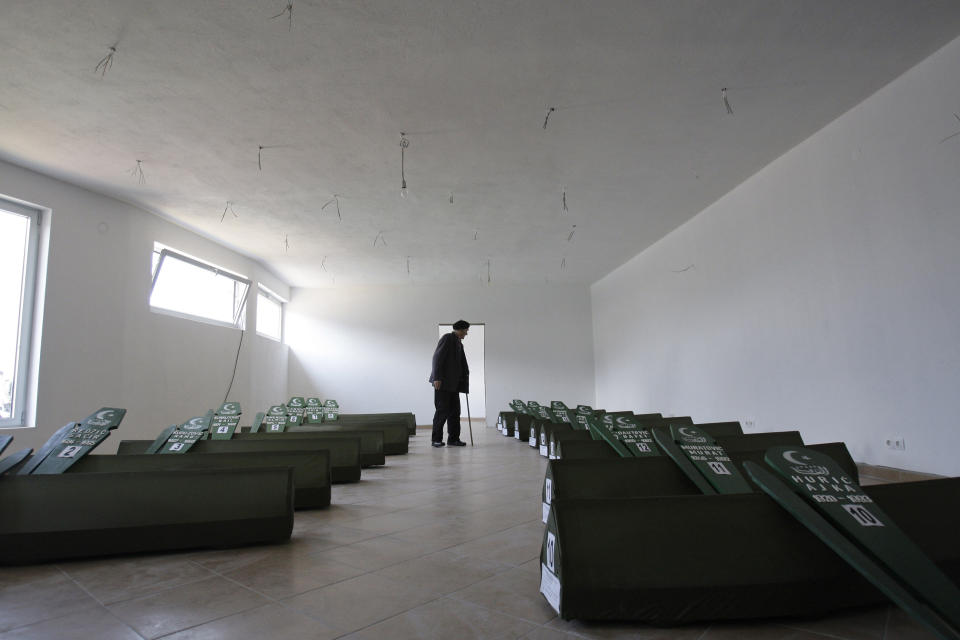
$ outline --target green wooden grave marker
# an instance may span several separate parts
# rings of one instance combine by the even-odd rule
[[[307,424],[318,424],[322,422],[323,414],[323,406],[319,397],[308,397],[306,400],[307,406],[305,416],[305,420]]]
[[[62,473],[104,440],[113,429],[117,428],[125,416],[126,410],[121,408],[104,407],[89,416],[69,430],[61,440],[48,452],[46,456],[31,473],[38,474],[57,474]]]
[[[586,424],[594,439],[606,441],[621,457],[634,457],[631,452],[618,437],[601,422],[601,420],[594,416],[586,416]]]
[[[3,476],[8,471],[18,465],[30,455],[33,450],[32,448],[26,448],[13,453],[0,461],[0,476]]]
[[[77,423],[70,422],[59,429],[52,435],[18,472],[18,475],[28,475],[32,472]]]
[[[146,454],[156,454],[167,441],[172,433],[177,429],[177,425],[170,425],[163,430],[144,452]]]
[[[696,427],[671,425],[670,434],[678,446],[717,492],[721,494],[752,493],[753,489],[734,464],[725,450],[706,432]]]
[[[556,418],[563,422],[576,426],[572,418],[572,411],[561,401],[551,401],[551,411]]]
[[[239,423],[241,413],[241,408],[239,402],[225,402],[217,411],[213,417],[210,424],[210,438],[214,440],[228,440],[232,438]]]
[[[293,396],[290,399],[286,406],[286,410],[288,418],[287,423],[288,427],[301,425],[304,422],[307,408],[306,400],[302,397]],[[291,418],[295,418],[295,420],[291,420]]]
[[[806,491],[807,496],[827,496],[826,500],[834,499],[838,502],[820,502],[815,499],[809,502],[796,492],[797,485],[791,480],[789,484],[762,466],[750,461],[743,462],[745,471],[761,489],[891,600],[942,638],[954,640],[960,639],[957,623],[939,615],[924,599],[926,595],[917,591],[914,585],[905,586],[891,570],[876,558],[868,546],[866,550],[845,535],[813,505],[830,504],[840,509],[844,519],[852,519],[860,527],[885,529],[888,525],[879,519],[882,512],[871,502],[848,501],[840,502],[840,497],[847,498],[851,495],[866,495],[859,491],[847,494],[843,480],[838,486],[832,480],[846,477],[835,462],[826,468],[816,462],[817,458],[804,459],[808,450],[797,447],[778,447],[767,451],[767,455],[774,459],[778,454],[789,470],[804,469],[805,473],[792,473],[813,481],[812,487],[819,492]],[[859,511],[857,516],[842,505],[865,508],[865,503],[871,506],[866,513]],[[960,600],[955,595],[949,604],[955,609]],[[798,464],[783,458],[785,453],[794,454],[789,457],[800,462]],[[824,493],[819,493],[822,483],[831,489]],[[841,487],[841,491],[835,491],[832,485]],[[813,472],[826,471],[825,476]],[[828,479],[825,484],[816,478]],[[874,522],[882,523],[878,528]],[[839,472],[835,477],[833,471]]]
[[[653,427],[652,433],[657,444],[677,465],[686,476],[706,495],[716,495],[716,491],[710,483],[676,443],[665,427]]]
[[[262,423],[262,430],[268,433],[282,433],[287,425],[286,406],[282,405],[274,405],[269,408],[264,417]]]
[[[942,617],[960,632],[960,590],[903,532],[890,517],[881,510],[853,479],[846,475],[836,462],[822,453],[802,447],[781,447],[769,448],[764,457],[765,462],[787,481],[788,485],[845,535],[878,559],[888,571],[924,600]]]
[[[265,412],[258,412],[255,416],[254,420],[251,427],[251,432],[254,433],[260,432],[262,427],[265,416]]]
[[[335,422],[339,421],[340,408],[336,400],[328,399],[323,402],[323,422]]]
[[[642,457],[659,456],[663,454],[656,445],[649,430],[643,427],[635,418],[628,416],[613,416],[606,414],[603,418],[604,426],[608,428],[614,437],[621,441],[634,457]],[[610,420],[609,427],[607,421],[608,417]]]
[[[13,435],[6,435],[4,436],[0,436],[0,454],[2,454],[7,447],[13,440]]]
[[[204,415],[192,418],[175,429],[173,431],[157,453],[162,454],[184,454],[199,440],[206,438],[213,416],[212,411]]]

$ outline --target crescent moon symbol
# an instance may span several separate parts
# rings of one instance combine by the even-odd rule
[[[805,465],[809,463],[805,461],[798,460],[794,457],[800,453],[794,450],[790,450],[783,453],[783,458],[789,462],[793,464],[800,465]]]
[[[686,437],[699,437],[695,434],[693,434],[689,433],[689,428],[687,427],[680,427],[678,430],[681,434],[682,435]]]

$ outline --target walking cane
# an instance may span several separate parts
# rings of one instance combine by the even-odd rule
[[[472,420],[470,416],[469,394],[465,393],[468,417],[468,426],[470,434],[471,446],[475,446],[474,445],[472,430]]]

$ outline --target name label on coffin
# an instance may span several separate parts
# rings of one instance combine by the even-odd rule
[[[556,575],[548,569],[546,565],[541,564],[541,576],[540,591],[552,608],[560,615],[560,608],[561,586],[560,581]]]

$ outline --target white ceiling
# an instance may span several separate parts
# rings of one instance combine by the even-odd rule
[[[688,219],[792,147],[960,34],[960,3],[955,0],[599,0],[594,2],[561,0],[293,0],[292,21],[284,10],[289,0],[1,0],[0,7],[0,157],[153,210],[262,261],[292,285],[486,282],[488,266],[492,283],[594,282]],[[400,199],[400,131],[410,139],[404,167],[410,194]],[[117,52],[104,76],[94,69],[115,43]],[[141,159],[145,183],[128,173]],[[732,116],[721,102],[721,87],[727,87]],[[338,193],[342,222],[333,205],[320,207]],[[556,108],[543,130],[548,105]]]

